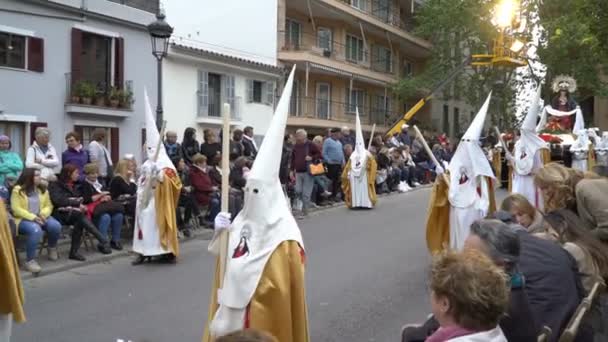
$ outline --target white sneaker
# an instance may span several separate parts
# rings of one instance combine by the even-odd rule
[[[56,247],[52,248],[53,247],[48,247],[48,259],[52,261],[57,261],[58,259],[58,254],[57,249]]]
[[[420,186],[421,184],[417,182],[415,182],[412,184],[416,187]]]
[[[41,272],[41,268],[40,266],[35,259],[33,259],[25,263],[25,269],[30,272],[33,273],[37,273]]]

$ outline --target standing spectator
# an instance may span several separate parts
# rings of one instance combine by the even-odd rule
[[[21,159],[17,153],[10,151],[11,147],[11,142],[8,136],[4,135],[0,135],[0,185],[4,185],[6,177],[13,178],[17,178],[21,172],[23,168],[23,163]]]
[[[258,149],[257,145],[254,139],[254,134],[253,127],[249,126],[248,126],[244,128],[243,133],[244,133],[242,143],[244,147],[243,154],[246,157],[248,157],[252,159],[255,159]]]
[[[80,176],[77,167],[68,163],[62,169],[57,181],[49,183],[49,191],[53,207],[53,216],[64,225],[73,225],[71,244],[70,248],[69,259],[80,261],[84,261],[87,259],[78,252],[82,242],[83,231],[85,230],[92,234],[99,242],[98,249],[102,254],[111,254],[111,249],[107,240],[98,230],[92,222],[86,217],[87,207],[82,204],[83,199],[77,191],[75,185]]]
[[[89,163],[89,154],[87,150],[85,150],[81,143],[81,139],[79,134],[75,132],[70,132],[66,134],[65,139],[66,145],[68,146],[66,150],[62,153],[62,166],[68,164],[72,164],[78,167],[78,169],[81,175],[81,181],[84,177],[83,170],[85,164]]]
[[[135,218],[136,201],[137,187],[133,172],[129,167],[129,161],[125,159],[121,159],[117,164],[115,168],[114,177],[110,182],[110,194],[113,200],[122,203],[125,208],[125,214],[131,218]]]
[[[281,184],[286,192],[286,186],[289,182],[289,178],[290,162],[293,146],[293,135],[287,133],[284,137],[280,166],[279,177]]]
[[[234,161],[238,158],[244,155],[244,146],[242,141],[243,139],[243,131],[239,129],[235,129],[233,132],[232,139],[230,142],[230,161]]]
[[[184,132],[183,139],[181,147],[182,147],[182,155],[187,165],[192,165],[193,162],[192,159],[194,155],[200,152],[200,147],[198,142],[196,139],[196,130],[191,127],[187,127]]]
[[[96,128],[92,134],[92,140],[89,144],[88,149],[90,162],[98,164],[99,170],[99,179],[101,184],[108,185],[113,176],[113,166],[110,153],[106,147],[104,142],[106,139],[106,130],[102,128]]]
[[[96,225],[104,238],[108,238],[108,233],[111,226],[111,233],[110,248],[117,250],[122,250],[121,239],[121,233],[124,216],[124,207],[121,203],[113,201],[109,191],[105,191],[102,185],[98,180],[98,166],[94,163],[90,163],[84,166],[85,180],[81,183],[80,190],[83,198],[83,202],[87,207],[88,216]]]
[[[345,164],[345,158],[342,144],[339,140],[340,129],[336,128],[331,129],[331,134],[330,138],[326,139],[322,147],[322,152],[323,158],[327,167],[327,176],[331,182],[331,187],[330,191],[334,200],[339,200],[339,195],[341,187],[340,181],[343,168]]]
[[[314,183],[313,179],[309,172],[308,167],[309,164],[312,160],[321,159],[321,151],[313,144],[308,140],[307,133],[304,129],[298,129],[295,136],[296,142],[292,150],[291,165],[290,169],[295,175],[296,183],[295,187],[296,197],[300,199],[302,203],[302,208],[300,218],[307,216],[310,203],[311,195]]]
[[[217,136],[215,132],[209,128],[204,131],[204,142],[200,148],[200,153],[207,157],[210,166],[215,159],[217,155],[220,155],[222,150],[221,145],[217,140]]]
[[[174,164],[182,157],[182,150],[181,146],[177,141],[177,133],[173,131],[166,131],[164,145],[168,156]]]
[[[35,132],[35,140],[28,149],[25,164],[26,168],[35,168],[41,170],[41,181],[44,187],[45,186],[56,179],[55,173],[57,168],[59,165],[59,161],[57,153],[54,147],[49,143],[50,137],[50,132],[48,128],[44,127],[38,127]]]
[[[574,184],[577,212],[580,217],[587,228],[591,229],[592,233],[600,240],[608,245],[608,178],[595,178],[587,177]]]
[[[40,170],[30,168],[26,168],[21,175],[12,191],[11,202],[11,206],[18,232],[27,236],[26,249],[26,256],[27,260],[25,266],[28,271],[34,273],[40,272],[41,268],[36,260],[36,251],[43,235],[43,231],[47,231],[48,241],[48,255],[50,260],[55,261],[58,259],[57,248],[57,244],[61,230],[61,224],[55,219],[51,215],[53,208],[48,191],[44,188],[40,186],[41,182]]]
[[[348,145],[344,145],[344,148],[343,146],[345,160],[351,159],[350,158],[350,157],[353,152],[353,145],[347,144]]]
[[[397,138],[397,139],[401,145],[406,146],[411,146],[412,142],[410,137],[408,133],[409,125],[405,124],[404,123],[401,127],[401,131]]]
[[[343,146],[350,145],[354,147],[355,145],[355,137],[351,135],[351,131],[348,127],[344,126],[341,131],[341,135],[340,140]]]

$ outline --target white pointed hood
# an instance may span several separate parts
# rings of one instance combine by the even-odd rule
[[[250,301],[255,291],[267,261],[278,245],[284,241],[296,241],[303,247],[302,237],[297,224],[289,208],[279,181],[279,168],[295,69],[295,65],[288,79],[269,127],[247,180],[245,191],[244,205],[238,216],[234,220],[230,234],[224,285],[219,304],[234,309],[244,309]]]
[[[597,145],[595,146],[595,150],[598,151],[608,151],[608,132],[603,132],[601,138],[601,139]]]
[[[145,113],[146,143],[145,142],[147,158],[146,162],[149,164],[153,161],[158,143],[161,139],[155,120],[147,91],[147,89],[144,89]],[[167,154],[163,143],[161,141],[160,148],[161,146],[156,163],[156,168],[160,169],[169,168],[175,171],[176,169],[174,165]]]
[[[540,104],[541,98],[541,85],[539,85],[533,97],[527,114],[522,123],[520,130],[520,138],[516,143],[514,149],[514,171],[521,175],[529,175],[532,171],[536,155],[539,150],[548,148],[548,144],[538,136],[536,131],[537,121],[541,108]]]
[[[578,136],[575,141],[571,146],[570,149],[571,152],[579,152],[588,151],[589,149],[589,145],[590,143],[588,133],[586,129],[582,129],[574,133]]]
[[[480,145],[480,138],[484,125],[492,94],[491,91],[486,100],[472,122],[462,139],[448,167],[450,174],[450,181],[449,199],[452,206],[463,208],[471,206],[479,197],[477,190],[477,177],[484,176],[495,178],[493,171],[487,158]]]
[[[366,169],[368,154],[367,149],[366,151],[362,130],[358,108],[357,106],[356,111],[356,139],[355,148],[353,152],[350,157],[351,165],[351,172],[355,177],[359,177]]]

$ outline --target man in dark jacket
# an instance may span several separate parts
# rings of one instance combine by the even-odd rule
[[[165,139],[164,144],[167,154],[172,162],[176,165],[182,157],[182,150],[181,146],[177,141],[177,133],[173,131],[167,131],[165,135]]]
[[[296,188],[295,186],[296,197],[302,201],[302,206],[301,215],[297,218],[302,218],[307,215],[314,183],[313,178],[309,172],[308,165],[312,160],[318,160],[322,158],[322,154],[315,144],[311,143],[308,139],[306,130],[301,129],[297,130],[295,135],[296,141],[292,151],[291,162],[290,168],[296,179]]]
[[[257,145],[254,139],[254,134],[253,127],[248,126],[243,129],[243,136],[242,143],[244,148],[243,151],[243,156],[253,159],[257,156]]]

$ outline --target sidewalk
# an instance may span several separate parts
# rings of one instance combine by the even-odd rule
[[[111,255],[104,255],[98,252],[95,244],[87,250],[83,242],[80,252],[85,256],[87,260],[83,262],[76,261],[68,259],[70,241],[70,237],[63,237],[58,244],[59,260],[54,262],[48,260],[46,249],[43,249],[41,255],[38,256],[38,261],[43,270],[37,276],[24,270],[23,265],[25,261],[24,251],[20,249],[19,256],[21,263],[21,277],[23,281],[73,269],[81,268],[93,264],[104,263],[108,263],[115,259],[125,257],[132,255],[131,248],[131,241],[123,238],[123,245],[124,249],[120,251],[113,250]],[[193,240],[210,240],[213,236],[213,230],[202,228],[192,230],[192,236],[189,238],[184,238],[180,239],[180,244],[187,243]],[[310,214],[316,215],[328,210],[344,206],[344,202],[341,202],[315,208],[311,208]],[[392,193],[378,195],[379,198],[390,197],[405,193],[394,192]],[[430,185],[422,185],[408,192],[412,192],[431,187]]]

